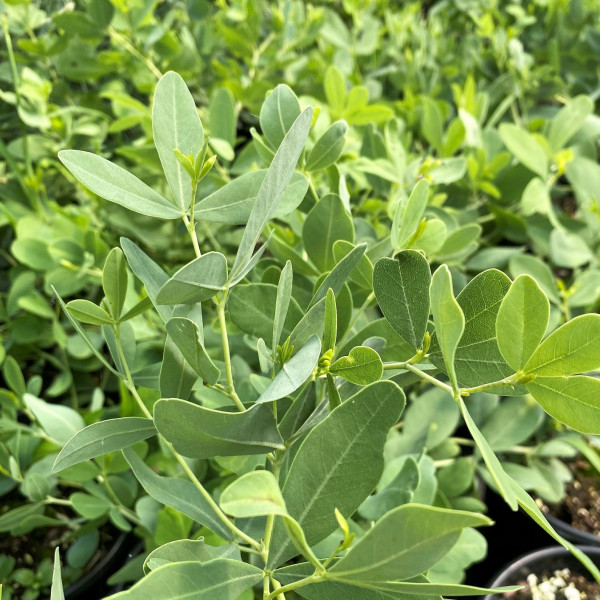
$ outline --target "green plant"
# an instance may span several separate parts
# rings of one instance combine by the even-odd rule
[[[221,209],[230,224],[245,223],[233,259],[215,251],[201,254],[196,233],[207,198],[196,199],[197,180],[213,165],[205,152],[202,125],[183,79],[171,72],[159,82],[154,102],[154,139],[172,194],[168,200],[126,171],[97,156],[73,150],[61,152],[61,161],[81,183],[102,197],[149,216],[183,221],[197,257],[169,275],[127,238],[109,254],[103,272],[104,299],[98,304],[83,299],[61,304],[76,329],[108,370],[122,381],[141,415],[101,421],[78,431],[62,448],[53,467],[56,472],[120,449],[145,491],[159,503],[169,505],[227,541],[216,549],[201,541],[176,541],[156,549],[144,563],[148,574],[122,597],[176,597],[185,593],[233,598],[262,582],[264,598],[277,598],[292,590],[306,598],[343,597],[370,598],[381,594],[478,594],[486,591],[453,583],[429,583],[425,575],[451,548],[465,528],[490,524],[484,515],[412,503],[410,494],[392,496],[391,505],[371,493],[381,481],[385,440],[405,406],[403,387],[417,380],[440,390],[439,405],[450,404],[461,414],[499,492],[514,510],[519,505],[551,535],[573,552],[600,578],[590,561],[554,532],[535,503],[503,468],[469,411],[465,399],[487,391],[517,396],[529,392],[549,414],[579,431],[600,432],[600,413],[595,403],[599,380],[581,374],[600,366],[600,316],[591,314],[576,317],[547,336],[550,303],[536,281],[526,274],[512,280],[499,270],[487,269],[470,281],[455,299],[450,269],[442,263],[432,275],[424,252],[403,247],[421,218],[412,214],[429,199],[428,183],[419,182],[400,211],[393,246],[386,238],[382,257],[371,263],[375,244],[355,243],[354,224],[338,195],[314,196],[302,229],[305,256],[296,253],[281,269],[265,252],[268,246],[276,256],[286,248],[274,236],[256,248],[271,219],[285,219],[302,201],[309,184],[301,170],[308,170],[320,141],[309,140],[313,114],[282,86],[270,93],[261,112],[261,129],[275,153],[256,193],[234,181],[217,191]],[[136,357],[136,337],[130,322],[156,311],[167,335],[162,358],[155,366]],[[177,462],[185,478],[161,476],[148,467],[131,446],[156,435],[161,448]],[[211,482],[212,494],[198,476],[199,461],[235,456],[227,463],[235,476]],[[255,347],[254,372],[232,358],[232,325],[246,335],[238,351],[245,356]],[[113,364],[97,349],[80,323],[101,327]],[[131,299],[127,264],[146,289]],[[212,316],[222,344],[216,355],[207,320]],[[376,299],[385,319],[371,318],[370,304]],[[364,299],[362,307],[353,312],[353,297]],[[332,145],[331,160],[339,158],[338,145]],[[298,554],[304,562],[285,565]]]

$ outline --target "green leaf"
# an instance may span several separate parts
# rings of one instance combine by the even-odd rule
[[[381,358],[377,352],[371,348],[366,346],[359,346],[352,349],[349,356],[342,357],[337,360],[330,366],[329,370],[331,374],[339,376],[357,385],[367,385],[377,381],[383,376],[383,364]]]
[[[271,408],[266,406],[256,405],[242,413],[223,412],[206,408],[180,399],[161,399],[154,406],[154,420],[159,433],[172,443],[176,450],[185,456],[196,458],[211,458],[217,456],[235,456],[247,454],[265,454],[274,450],[283,448],[283,441],[277,429]]]
[[[309,307],[313,306],[325,297],[329,289],[332,289],[335,295],[339,294],[344,284],[365,253],[367,247],[366,243],[362,243],[353,248],[331,271],[323,280],[311,300]]]
[[[277,288],[277,293],[275,305],[275,313],[273,323],[272,349],[274,354],[279,343],[292,297],[293,271],[291,262],[287,261],[281,272]]]
[[[255,247],[263,230],[275,211],[289,183],[308,136],[312,118],[313,110],[309,107],[294,121],[276,153],[259,190],[258,195],[242,237],[230,276],[231,281],[248,266]]]
[[[150,573],[128,590],[109,596],[109,600],[183,600],[191,598],[195,600],[238,600],[243,592],[261,582],[263,577],[263,571],[257,567],[237,560],[225,559],[221,558],[204,563],[192,562],[180,562],[163,565]]]
[[[132,271],[145,286],[147,294],[164,322],[165,322],[172,316],[173,308],[165,306],[157,304],[156,298],[159,291],[169,279],[168,275],[132,241],[122,236],[120,243]]]
[[[54,559],[54,563],[52,579],[52,583],[50,595],[50,600],[65,600],[62,581],[61,570],[59,547],[55,549]]]
[[[214,364],[205,349],[197,326],[191,319],[179,317],[175,317],[166,322],[166,330],[172,341],[176,345],[187,362],[192,368],[204,381],[210,385],[214,385],[218,380],[220,375],[220,371]]]
[[[290,335],[290,344],[295,347],[304,345],[308,339],[314,335],[321,337],[324,330],[324,325],[325,305],[326,299],[323,298],[311,307],[297,324],[294,328]]]
[[[373,265],[367,254],[363,254],[349,276],[351,280],[362,288],[371,291],[373,283]],[[337,240],[333,246],[333,251],[335,260],[338,264],[357,246],[344,240]]]
[[[181,212],[168,201],[128,171],[93,153],[74,150],[64,150],[59,153],[59,159],[75,177],[83,185],[99,196],[133,211],[147,216],[165,219],[177,219],[181,217]]]
[[[147,310],[153,306],[151,299],[147,296],[145,296],[136,304],[123,315],[121,316],[120,321],[123,322],[127,321],[146,312]]]
[[[479,514],[414,504],[408,504],[392,510],[376,523],[329,571],[332,577],[348,581],[382,581],[407,579],[426,571],[445,555],[457,541],[463,528],[492,524],[491,520]]]
[[[30,394],[26,393],[23,397],[25,404],[35,417],[47,434],[60,445],[65,444],[72,436],[85,427],[84,419],[74,410],[66,406],[46,402]]]
[[[321,198],[308,214],[302,229],[302,236],[305,249],[310,259],[322,273],[331,270],[335,264],[335,259],[333,251],[333,245],[338,240],[343,240],[354,243],[354,228],[351,217],[345,209],[339,196],[332,194],[328,194]]]
[[[381,381],[364,388],[337,408],[323,421],[309,432],[296,454],[283,488],[283,494],[290,516],[295,518],[304,531],[308,544],[312,545],[323,539],[338,527],[334,512],[336,508],[345,516],[349,517],[372,492],[380,478],[383,468],[383,449],[389,430],[397,421],[404,407],[405,401],[403,391],[391,381]],[[277,566],[295,554],[282,523],[275,523],[269,559],[269,568]]]
[[[450,272],[446,265],[441,265],[432,276],[430,291],[431,297],[431,305],[436,335],[447,372],[453,387],[458,389],[458,385],[454,361],[457,348],[465,327],[465,318],[462,310],[454,297]]]
[[[441,153],[443,142],[443,119],[440,108],[434,100],[427,96],[423,96],[421,101],[422,105],[422,111],[421,126],[423,135],[430,145],[434,147],[438,153]]]
[[[398,253],[394,259],[382,258],[375,265],[373,276],[373,289],[379,305],[384,315],[394,330],[414,348],[418,350],[423,348],[423,340],[426,332],[430,309],[430,288],[431,276],[429,264],[420,252],[413,250],[405,250]]]
[[[393,220],[391,234],[393,247],[398,250],[405,248],[415,233],[427,206],[429,191],[429,184],[426,179],[422,179],[414,187],[408,199],[399,201]]]
[[[228,306],[229,316],[234,324],[244,332],[257,338],[272,339],[278,291],[275,285],[269,284],[248,284],[246,285],[239,285],[232,289],[228,298]],[[303,312],[295,299],[291,297],[288,309],[281,333],[284,340],[289,336],[294,327],[303,318]]]
[[[510,279],[500,271],[491,269],[479,274],[469,282],[457,297],[457,301],[464,315],[465,321],[464,331],[457,348],[455,358],[455,367],[458,381],[462,385],[471,387],[502,379],[514,372],[506,363],[500,352],[496,337],[496,319],[501,304],[511,284]],[[431,361],[439,367],[443,366],[436,335],[432,341],[430,356]],[[524,387],[504,386],[495,391],[514,395],[525,393]]]
[[[502,123],[498,130],[500,137],[507,148],[522,164],[545,180],[548,175],[548,161],[544,149],[531,134],[517,125],[510,123]]]
[[[587,243],[579,235],[555,228],[550,235],[550,256],[553,263],[558,266],[573,269],[580,267],[594,260],[594,255]]]
[[[557,304],[561,302],[557,292],[557,287],[551,268],[536,256],[525,254],[519,254],[510,259],[509,264],[509,271],[512,277],[516,278],[520,275],[525,274],[529,275],[534,278],[552,303]]]
[[[2,366],[2,372],[7,386],[19,397],[23,396],[27,391],[27,389],[22,371],[18,363],[14,357],[8,354]]]
[[[341,155],[345,144],[345,135],[349,129],[347,124],[344,120],[333,123],[317,141],[308,156],[305,167],[307,171],[315,171],[329,167],[337,161]]]
[[[588,314],[579,316],[566,323],[547,337],[527,362],[523,369],[526,373],[538,376],[546,376],[555,377],[586,372],[598,368],[600,364],[600,315],[594,314]]]
[[[536,213],[540,214],[547,215],[551,221],[556,221],[551,202],[550,194],[545,182],[540,177],[535,177],[529,181],[525,188],[521,198],[521,208],[523,216],[529,216]]]
[[[226,141],[232,146],[235,146],[236,132],[236,116],[235,99],[231,91],[225,87],[221,87],[214,92],[211,99],[209,107],[209,120],[211,137]]]
[[[191,179],[177,159],[174,150],[178,150],[185,156],[191,155],[196,156],[202,149],[204,133],[198,114],[194,100],[186,84],[180,75],[171,71],[161,77],[155,89],[152,117],[152,123],[154,142],[167,180],[172,191],[177,206],[184,212],[189,208],[192,197],[192,184]]]
[[[517,371],[521,370],[541,342],[548,324],[550,312],[549,301],[535,280],[527,275],[520,275],[512,284],[501,304],[496,318],[496,330],[499,350],[510,367]]]
[[[76,299],[67,303],[66,307],[71,316],[84,323],[96,325],[113,325],[113,320],[109,314],[101,307],[88,300],[82,299]]]
[[[594,106],[593,101],[586,95],[581,95],[570,100],[554,117],[550,123],[548,135],[548,141],[552,152],[556,152],[563,148],[567,143],[581,128],[588,117],[593,112]]]
[[[146,558],[144,562],[144,571],[154,570],[166,564],[173,563],[196,561],[202,563],[219,558],[230,558],[236,560],[241,560],[239,549],[235,545],[212,546],[205,543],[203,539],[193,540],[182,540],[184,539],[166,543],[153,550]]]
[[[296,96],[292,90],[285,84],[279,84],[267,97],[261,108],[260,115],[260,123],[262,131],[273,149],[278,148],[284,138],[301,112],[300,105]]]
[[[194,260],[180,269],[161,287],[156,296],[156,303],[172,305],[181,304],[193,304],[207,300],[215,296],[218,292],[226,289],[227,275],[227,260],[223,254],[216,252],[209,252]]]
[[[194,385],[198,379],[198,376],[189,364],[178,347],[168,334],[165,341],[159,376],[159,390],[162,397],[172,397],[186,399],[188,398]]]
[[[247,518],[268,515],[276,515],[287,516],[286,506],[276,479],[272,473],[263,470],[248,473],[240,477],[223,490],[220,500],[220,505],[224,512],[238,518]]]
[[[470,432],[479,450],[491,476],[498,489],[500,494],[510,506],[512,510],[517,510],[517,499],[513,487],[514,481],[507,474],[504,470],[500,462],[477,426],[466,407],[463,399],[460,396],[458,400],[461,413]]]
[[[238,224],[243,224],[247,223],[267,173],[267,169],[263,169],[243,174],[198,202],[195,207],[195,216],[197,220],[217,223]],[[309,184],[308,179],[300,173],[294,172],[290,181],[273,213],[272,218],[279,218],[287,215],[295,210],[305,197]]]
[[[547,377],[537,376],[533,382],[526,385],[535,399],[547,413],[557,420],[580,432],[593,434],[600,433],[600,380],[593,377],[582,376],[560,377]]]
[[[67,441],[54,462],[53,471],[57,472],[90,459],[112,452],[126,448],[138,442],[146,439],[156,434],[156,430],[151,419],[135,417],[125,417],[121,418],[111,419],[92,424],[82,429]]]
[[[339,113],[343,112],[346,104],[346,86],[343,74],[341,72],[335,65],[330,65],[325,72],[324,81],[324,90],[327,101],[335,113]]]
[[[69,498],[75,511],[87,519],[96,519],[108,513],[112,507],[112,503],[107,498],[100,496],[93,496],[89,494],[77,492],[73,494]]]
[[[158,502],[174,508],[198,523],[206,526],[225,539],[230,540],[232,536],[231,532],[216,515],[213,509],[198,489],[189,481],[173,477],[163,477],[158,475],[149,467],[144,462],[132,449],[128,448],[122,451],[135,476],[149,496]]]
[[[127,285],[128,279],[125,261],[123,253],[120,248],[115,248],[108,254],[103,271],[103,277],[102,281],[104,292],[111,306],[114,317],[117,321],[121,314],[125,301],[127,290]]]
[[[321,350],[321,340],[316,336],[312,336],[293,357],[283,365],[281,369],[267,388],[261,395],[256,402],[260,404],[274,401],[289,395],[299,388],[311,375],[318,361]]]

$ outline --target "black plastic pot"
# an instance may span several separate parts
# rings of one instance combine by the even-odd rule
[[[578,529],[572,526],[560,519],[551,515],[546,515],[546,517],[555,530],[565,539],[577,545],[587,545],[600,547],[600,536],[595,535]]]
[[[91,570],[65,590],[65,600],[93,600],[103,598],[107,589],[106,583],[108,578],[122,565],[128,553],[136,542],[136,538],[130,534],[122,532],[118,536],[110,549],[98,562]]]
[[[523,555],[503,568],[486,587],[495,587],[511,585],[516,585],[525,581],[529,574],[540,574],[544,571],[552,571],[568,568],[574,573],[591,578],[584,566],[565,549],[559,546],[553,546],[540,549],[534,552]],[[579,546],[580,550],[586,553],[596,565],[600,567],[600,549],[596,546]],[[486,596],[484,600],[499,600],[503,595],[491,594]],[[516,538],[521,536],[515,532]]]

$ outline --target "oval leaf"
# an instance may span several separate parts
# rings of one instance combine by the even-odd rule
[[[375,382],[379,380],[383,374],[383,365],[380,355],[374,350],[366,346],[360,346],[352,349],[349,356],[343,357],[337,360],[331,365],[329,370],[331,374],[339,376],[357,385],[367,385]]]

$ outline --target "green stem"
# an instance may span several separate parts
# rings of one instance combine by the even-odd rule
[[[320,582],[326,579],[326,576],[323,574],[314,574],[310,576],[295,582],[288,584],[277,589],[273,592],[264,598],[264,600],[272,600],[276,599],[279,595],[305,586]]]
[[[255,540],[236,527],[220,508],[209,493],[198,479],[182,456],[176,451],[171,443],[164,439],[165,444],[182,468],[185,473],[207,502],[218,517],[229,530],[250,545],[258,550],[262,550],[261,545]],[[145,405],[136,388],[124,355],[120,338],[118,324],[115,332],[117,351],[125,373],[125,384],[135,399],[139,407],[148,419],[153,419],[152,415]]]
[[[44,501],[44,503],[49,504],[53,504],[72,507],[72,502],[69,500],[62,499],[49,496]]]
[[[195,253],[197,258],[201,257],[202,254],[200,249],[193,216],[193,208],[192,211],[192,215],[191,219],[185,214],[182,215],[182,218],[192,241],[194,248]]]
[[[244,412],[245,408],[236,392],[233,377],[229,344],[227,332],[225,313],[225,307],[227,296],[227,292],[225,292],[221,300],[215,299],[215,302],[217,309],[220,328],[226,373],[228,392],[233,401],[240,412]]]
[[[162,73],[154,64],[150,59],[145,56],[136,48],[126,38],[116,31],[113,27],[109,27],[107,31],[112,39],[118,43],[129,53],[145,65],[154,76],[158,79],[162,78]]]
[[[371,292],[356,313],[347,328],[345,333],[342,337],[337,344],[337,348],[340,348],[345,340],[347,339],[356,323],[360,317],[369,306],[375,298],[375,293]]]
[[[467,396],[473,393],[479,392],[483,392],[495,387],[499,386],[508,385],[514,385],[518,383],[519,378],[516,373],[512,375],[503,379],[478,386],[473,387],[469,388],[460,388],[458,393],[462,396]]]
[[[411,364],[407,363],[405,366],[406,369],[412,372],[417,375],[422,379],[428,382],[437,387],[446,391],[454,397],[454,390],[451,386],[440,381]]]

